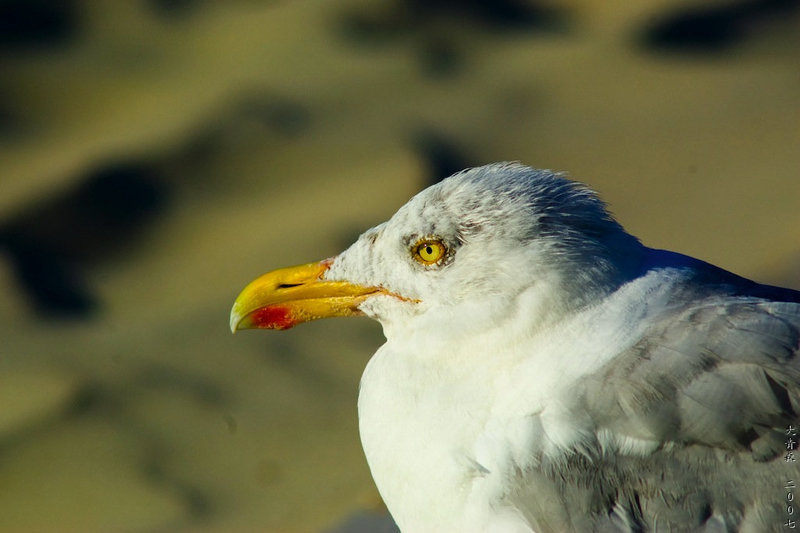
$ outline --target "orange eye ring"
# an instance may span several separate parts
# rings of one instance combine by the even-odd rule
[[[413,258],[424,265],[433,265],[441,262],[446,255],[447,249],[444,244],[440,240],[432,239],[423,239],[413,246]]]

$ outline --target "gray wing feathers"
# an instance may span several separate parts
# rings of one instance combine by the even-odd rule
[[[800,463],[784,462],[787,426],[800,426],[800,305],[743,297],[711,296],[677,308],[666,309],[641,339],[584,382],[582,405],[596,423],[597,429],[614,435],[619,442],[631,438],[654,442],[656,451],[601,453],[595,460],[596,480],[613,478],[615,483],[603,490],[607,499],[618,502],[639,526],[630,529],[642,531],[779,531],[785,511],[781,497],[786,479],[800,477]],[[619,493],[619,487],[625,487],[628,497]],[[609,517],[598,517],[598,526]],[[687,302],[693,299],[675,298]]]
[[[586,382],[586,406],[602,427],[623,435],[651,440],[696,443],[732,449],[755,446],[754,453],[764,454],[762,438],[781,436],[789,423],[796,422],[800,398],[800,304],[719,298],[676,312],[667,313],[640,341]]]

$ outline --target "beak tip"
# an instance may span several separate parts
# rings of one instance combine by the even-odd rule
[[[240,314],[236,311],[235,307],[231,310],[229,322],[230,329],[232,334],[234,334],[240,329],[239,326],[241,322],[242,318]]]

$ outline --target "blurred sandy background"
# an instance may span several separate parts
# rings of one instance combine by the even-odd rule
[[[421,188],[465,166],[507,159],[565,171],[599,190],[625,226],[647,244],[688,253],[761,281],[800,288],[800,2],[791,0],[686,2],[396,0],[392,1],[250,0],[0,0],[0,418],[0,532],[315,532],[347,530],[353,516],[363,532],[381,511],[358,441],[355,405],[360,372],[382,338],[379,326],[364,319],[315,322],[284,333],[252,332],[232,336],[228,329],[228,310],[240,288],[264,270],[333,256],[365,229],[383,220]]]

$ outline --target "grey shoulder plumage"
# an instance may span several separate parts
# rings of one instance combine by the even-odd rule
[[[617,440],[652,441],[654,449],[643,454],[631,453],[605,457],[599,450],[596,464],[583,466],[589,470],[597,467],[605,478],[619,481],[600,489],[607,505],[598,507],[596,525],[615,523],[617,530],[644,531],[692,531],[780,531],[787,520],[784,485],[800,476],[800,454],[795,458],[791,447],[800,419],[800,292],[754,283],[697,260],[676,254],[654,250],[650,269],[675,272],[683,281],[668,288],[671,292],[661,313],[657,314],[638,341],[583,381],[581,400],[599,427]]]

